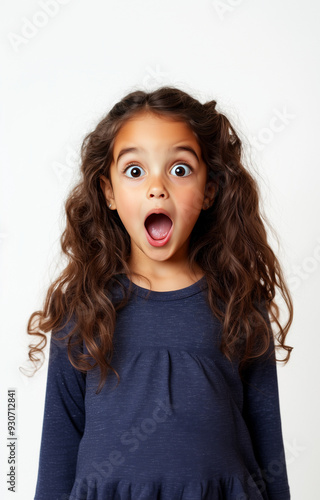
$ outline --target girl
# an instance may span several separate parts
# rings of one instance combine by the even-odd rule
[[[269,317],[278,324],[277,347],[287,350],[284,362],[289,360],[292,347],[286,345],[285,340],[293,315],[292,301],[278,261],[267,241],[267,234],[260,214],[258,185],[242,164],[242,145],[237,133],[226,117],[217,111],[215,101],[203,103],[175,87],[162,87],[152,92],[134,91],[117,103],[84,140],[81,150],[81,182],[74,188],[66,202],[67,225],[61,239],[62,249],[68,258],[68,265],[48,290],[43,311],[34,311],[29,320],[27,333],[41,337],[38,345],[30,345],[29,357],[36,367],[47,341],[46,333],[52,330],[38,476],[34,500],[216,500],[290,500],[283,443],[278,392],[274,338]],[[285,328],[279,324],[279,309],[274,300],[277,285],[290,312]]]

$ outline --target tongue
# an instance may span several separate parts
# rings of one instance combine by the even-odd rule
[[[148,232],[153,239],[158,240],[165,238],[171,228],[172,222],[169,217],[163,214],[151,214],[147,219],[145,224]]]

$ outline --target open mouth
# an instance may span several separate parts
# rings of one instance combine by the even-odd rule
[[[152,213],[146,218],[145,223],[145,227],[149,235],[152,239],[157,241],[165,239],[169,233],[172,227],[172,221],[166,214],[162,213]]]

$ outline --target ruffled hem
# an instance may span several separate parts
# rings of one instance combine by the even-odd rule
[[[162,482],[134,482],[127,480],[121,480],[103,484],[96,482],[92,483],[85,480],[80,484],[74,485],[69,500],[269,500],[264,487],[262,492],[250,476],[246,479],[242,480],[238,477],[232,477],[198,481],[185,482],[185,484]]]

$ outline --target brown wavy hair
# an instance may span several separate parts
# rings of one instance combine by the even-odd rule
[[[40,338],[37,344],[29,344],[29,357],[37,371],[43,363],[43,350],[47,342],[46,333],[52,330],[52,335],[61,330],[73,318],[75,323],[66,336],[70,363],[84,373],[96,366],[100,369],[99,392],[105,382],[110,369],[115,373],[119,383],[120,377],[111,364],[117,311],[126,305],[132,286],[124,294],[123,300],[114,304],[109,293],[114,283],[122,286],[116,275],[124,273],[132,281],[132,275],[127,263],[130,252],[130,238],[116,211],[108,209],[100,184],[100,175],[109,177],[109,169],[112,162],[115,139],[122,125],[138,112],[146,111],[185,122],[196,134],[207,169],[207,180],[213,182],[217,189],[212,207],[202,210],[191,234],[189,253],[190,269],[196,262],[204,272],[208,285],[208,304],[222,324],[221,351],[230,361],[239,360],[239,370],[258,357],[282,347],[287,355],[279,361],[288,362],[292,348],[284,343],[293,319],[293,304],[278,260],[268,243],[264,220],[271,225],[261,213],[259,188],[256,180],[243,165],[244,152],[241,140],[227,117],[216,110],[216,100],[203,103],[176,87],[165,86],[150,92],[140,90],[132,91],[113,106],[92,132],[85,136],[81,148],[81,180],[73,188],[65,203],[66,226],[61,237],[61,247],[68,260],[66,267],[48,289],[42,310],[34,312],[28,320],[27,332]],[[279,307],[275,301],[276,287],[280,290],[289,314],[286,324],[282,327],[279,321]],[[89,354],[85,354],[79,349],[76,356],[74,348],[84,343]],[[277,334],[272,333],[270,319],[280,328]]]

